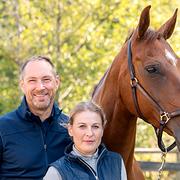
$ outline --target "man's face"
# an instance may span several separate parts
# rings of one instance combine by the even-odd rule
[[[55,95],[59,85],[59,78],[54,74],[53,69],[49,63],[42,60],[40,61],[36,60],[38,61],[33,61],[28,63],[24,70],[24,72],[22,76],[22,80],[20,82],[20,86],[24,94],[25,94],[28,105],[31,111],[36,114],[36,112],[41,111],[51,110],[54,101]]]

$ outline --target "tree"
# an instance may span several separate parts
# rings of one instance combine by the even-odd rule
[[[137,25],[140,12],[144,7],[148,5],[146,1],[122,0],[56,0],[48,0],[44,1],[32,0],[2,0],[0,3],[0,35],[1,39],[0,44],[0,91],[1,95],[0,108],[0,114],[10,111],[18,105],[22,95],[19,89],[18,82],[18,69],[25,59],[36,54],[45,54],[51,57],[56,65],[58,71],[61,76],[61,87],[57,97],[63,109],[67,112],[79,101],[89,99],[94,86],[98,83],[118,52],[121,46],[124,42],[129,31]],[[175,9],[179,4],[178,0],[152,0],[151,19],[151,26],[157,28],[170,17]],[[149,138],[153,133],[150,127],[140,121],[137,142],[137,146],[153,146],[149,142]],[[180,47],[179,40],[179,20],[175,32],[170,41],[175,51],[178,51]],[[148,132],[145,137],[143,129]]]

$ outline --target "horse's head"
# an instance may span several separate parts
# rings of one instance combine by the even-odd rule
[[[166,40],[172,35],[175,26],[177,15],[177,9],[172,17],[156,31],[149,29],[150,19],[149,15],[150,5],[142,11],[138,25],[131,36],[128,47],[129,48],[128,55],[128,59],[130,75],[132,80],[131,82],[132,86],[132,93],[134,90],[134,106],[131,111],[135,112],[141,116],[145,117],[146,120],[155,127],[164,130],[169,134],[175,137],[178,148],[180,152],[180,59],[175,53]],[[160,146],[163,145],[161,138],[159,140]],[[132,101],[131,97],[128,101]],[[160,123],[162,125],[160,128]],[[160,131],[160,136],[162,135]]]

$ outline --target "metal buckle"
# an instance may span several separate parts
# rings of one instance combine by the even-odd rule
[[[134,78],[130,80],[130,83],[132,87],[136,87],[136,86],[138,83],[138,81],[136,77],[134,77]]]
[[[166,124],[170,119],[169,113],[165,112],[164,112],[160,114],[160,119],[163,124]]]

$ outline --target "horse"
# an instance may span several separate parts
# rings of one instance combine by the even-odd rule
[[[99,105],[100,105],[106,114],[107,122],[103,137],[103,141],[110,150],[120,153],[123,157],[127,173],[128,180],[139,180],[144,179],[143,173],[134,157],[135,140],[137,120],[139,117],[149,123],[154,127],[157,134],[158,144],[159,148],[164,152],[170,151],[176,144],[180,152],[180,60],[166,40],[171,36],[174,30],[176,22],[178,9],[176,9],[172,17],[168,20],[157,30],[149,29],[150,21],[150,10],[151,6],[146,6],[141,13],[137,27],[133,30],[131,34],[124,43],[120,51],[97,85],[96,85],[92,94],[92,100]],[[174,137],[175,141],[173,144],[166,148],[163,142],[162,137],[163,131]]]

